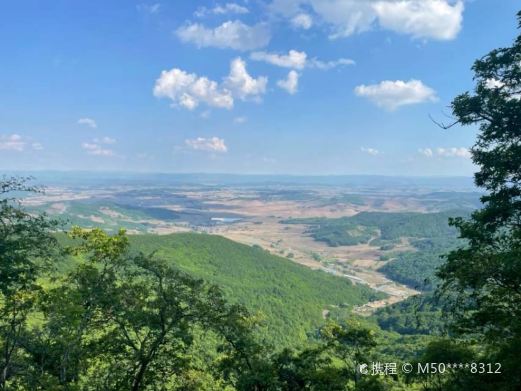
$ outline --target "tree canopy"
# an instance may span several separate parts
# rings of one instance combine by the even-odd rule
[[[521,351],[521,234],[521,35],[512,46],[494,50],[474,63],[473,69],[476,85],[475,90],[458,96],[452,103],[452,110],[457,123],[466,126],[479,126],[476,143],[471,150],[473,162],[480,168],[475,175],[475,183],[486,190],[487,194],[482,197],[483,207],[473,213],[470,219],[454,219],[450,222],[459,229],[460,235],[468,244],[449,253],[446,262],[441,268],[438,276],[444,281],[443,290],[460,293],[453,309],[457,311],[458,319],[455,326],[464,335],[480,335],[490,352],[490,357],[504,362],[505,374],[495,379],[504,385],[505,389],[519,389],[521,385],[519,350]],[[518,16],[521,29],[521,11]]]

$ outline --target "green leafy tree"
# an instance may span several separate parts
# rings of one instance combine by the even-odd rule
[[[41,295],[40,308],[44,316],[44,323],[28,346],[26,351],[32,356],[34,369],[31,383],[40,385],[53,379],[56,389],[103,390],[139,390],[214,389],[223,389],[230,385],[243,389],[264,390],[270,376],[260,376],[268,369],[259,365],[260,345],[256,344],[252,335],[253,324],[248,311],[241,306],[228,304],[219,288],[180,272],[155,256],[132,252],[124,230],[111,237],[100,229],[86,230],[74,227],[69,235],[73,243],[68,252],[75,257],[76,266],[64,276],[56,280],[54,286]],[[205,363],[193,353],[201,342],[200,330],[204,330],[205,336],[212,342],[205,345],[206,355],[215,356],[215,360]]]
[[[273,365],[277,374],[279,385],[279,389],[286,391],[294,391],[306,389],[317,390],[346,390],[346,381],[342,366],[334,365],[334,356],[328,352],[324,345],[320,344],[319,346],[306,348],[296,354],[290,349],[285,349],[273,357]]]
[[[420,383],[423,391],[452,391],[469,389],[478,390],[483,388],[476,388],[478,383],[477,378],[474,374],[470,373],[468,368],[452,368],[454,364],[468,364],[476,361],[477,356],[468,343],[447,338],[443,338],[430,342],[421,356],[418,362],[413,363],[413,368],[418,368],[418,364],[425,366],[430,367],[430,363],[435,363],[436,372],[431,367],[427,373],[421,372],[415,370],[411,374],[407,375],[409,381],[416,383]],[[443,368],[441,374],[439,368]],[[447,367],[450,363],[451,368]]]
[[[473,67],[476,83],[474,93],[467,92],[455,98],[452,103],[452,110],[458,124],[465,125],[479,125],[479,131],[476,142],[471,151],[474,163],[480,167],[475,176],[475,183],[486,190],[487,194],[482,197],[483,208],[474,212],[470,219],[454,219],[450,222],[459,229],[460,235],[466,241],[467,245],[448,254],[446,262],[439,272],[439,277],[444,281],[443,290],[460,294],[455,306],[458,316],[456,326],[464,334],[478,334],[486,345],[490,359],[503,362],[503,375],[497,376],[493,381],[495,389],[516,390],[521,388],[521,312],[521,209],[521,35],[512,46],[495,50],[475,62]],[[521,29],[521,12],[518,16]]]
[[[375,331],[365,327],[355,319],[350,319],[340,323],[331,320],[318,330],[316,345],[303,349],[299,354],[286,349],[273,357],[273,364],[279,382],[278,389],[286,391],[295,391],[304,389],[317,390],[389,390],[392,386],[393,380],[381,378],[377,376],[363,376],[359,371],[359,364],[367,364],[373,360],[373,351],[377,344]]]
[[[41,289],[37,278],[52,266],[52,260],[56,255],[55,250],[55,241],[51,231],[56,227],[57,223],[48,219],[45,215],[34,216],[24,210],[20,203],[15,197],[23,193],[29,193],[39,191],[35,187],[28,185],[29,178],[13,178],[0,179],[0,389],[6,389],[11,379],[18,373],[22,373],[26,370],[23,357],[20,353],[21,344],[27,331],[28,316],[33,308],[37,297]]]
[[[346,371],[356,384],[360,380],[360,375],[357,369],[360,364],[368,362],[369,357],[368,354],[376,345],[376,337],[374,331],[360,325],[360,323],[354,320],[349,320],[343,324],[339,324],[335,322],[330,322],[320,329],[320,338],[325,344],[326,348],[342,361]]]

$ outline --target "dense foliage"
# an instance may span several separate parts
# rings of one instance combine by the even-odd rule
[[[452,224],[459,229],[460,236],[468,241],[468,245],[450,253],[439,274],[444,283],[443,290],[460,294],[454,302],[454,310],[459,316],[455,326],[464,335],[477,334],[482,342],[486,344],[491,359],[502,361],[506,372],[505,376],[489,379],[492,387],[515,390],[521,388],[521,360],[519,354],[521,347],[521,225],[521,35],[511,47],[494,50],[473,64],[476,86],[473,93],[468,92],[456,97],[452,103],[452,110],[458,124],[467,126],[478,125],[479,129],[476,142],[471,152],[474,163],[480,167],[475,176],[475,183],[487,191],[487,195],[482,197],[483,208],[473,213],[470,219],[453,219]],[[521,29],[521,11],[518,15]]]
[[[449,211],[436,213],[415,213],[409,212],[395,213],[373,212],[362,212],[350,217],[334,218],[311,218],[293,219],[282,221],[287,224],[305,224],[310,226],[309,232],[315,240],[326,242],[329,246],[351,245],[367,243],[371,240],[393,241],[403,237],[422,238],[434,238],[454,236],[456,230],[448,225],[447,221],[449,217],[464,215],[469,212],[463,211]]]
[[[345,306],[349,308],[385,296],[371,290],[367,286],[354,285],[347,279],[336,277],[321,271],[314,271],[283,258],[272,255],[260,248],[243,245],[219,236],[202,234],[185,233],[170,235],[134,235],[130,238],[132,247],[136,250],[146,253],[155,252],[155,255],[190,275],[202,278],[221,287],[229,300],[243,304],[264,318],[269,331],[265,338],[276,345],[300,345],[306,341],[308,332],[316,328],[323,322],[322,311],[332,306]]]
[[[229,303],[226,296],[251,303],[254,308],[275,311],[267,314],[268,319],[281,318],[297,331],[291,335],[289,327],[280,331],[289,333],[285,342],[301,332],[302,325],[313,324],[306,316],[316,312],[316,319],[325,303],[353,300],[351,304],[365,302],[370,296],[368,289],[359,289],[346,281],[326,274],[311,271],[259,250],[207,235],[152,236],[134,237],[132,246],[123,230],[112,236],[99,229],[84,230],[77,227],[69,231],[68,240],[54,234],[56,224],[45,217],[29,215],[9,194],[34,190],[24,185],[24,180],[1,181],[3,198],[0,208],[4,229],[1,239],[1,302],[0,347],[3,353],[0,390],[288,390],[307,385],[317,389],[358,389],[367,382],[357,374],[357,366],[375,346],[375,332],[357,323],[329,322],[324,326],[309,328],[315,342],[300,341],[308,348],[297,351],[275,347],[264,339],[277,342],[276,323],[267,323],[264,333],[256,333],[262,320],[238,303]],[[203,270],[209,278],[229,285],[225,295],[218,286],[195,277]],[[296,314],[302,310],[301,318],[283,317],[283,313]],[[286,312],[287,305],[295,307]]]
[[[54,250],[59,248],[52,231],[56,224],[43,217],[29,216],[12,198],[5,196],[0,205],[3,229],[1,240],[1,288],[0,347],[2,351],[0,389],[17,389],[72,390],[79,389],[130,390],[157,389],[158,384],[170,388],[181,387],[193,371],[198,372],[200,365],[188,359],[199,329],[214,336],[214,351],[221,351],[221,357],[234,365],[227,372],[230,385],[237,380],[235,375],[246,358],[251,368],[257,345],[249,340],[253,320],[242,306],[227,304],[218,288],[177,271],[158,259],[138,253],[130,254],[127,236],[122,232],[112,237],[97,229],[86,231],[76,228],[70,234],[75,244],[66,251],[77,257],[77,261],[66,274],[54,274],[51,262],[59,260]],[[30,190],[22,180],[13,179],[2,182],[2,194]],[[219,375],[210,376],[211,384],[220,384]]]
[[[378,246],[385,252],[381,260],[385,262],[379,270],[391,279],[421,291],[429,291],[435,288],[439,280],[435,274],[444,261],[441,256],[448,251],[457,247],[461,243],[457,239],[457,231],[447,223],[450,216],[468,216],[469,212],[465,210],[458,211],[430,213],[395,213],[363,212],[354,216],[334,219],[320,218],[292,219],[284,222],[296,224],[306,224],[310,226],[310,233],[316,240],[323,241],[332,246],[367,243],[373,246]],[[407,238],[413,249],[409,251],[395,252],[394,248],[403,238]]]
[[[417,250],[413,252],[404,252],[396,254],[391,260],[378,270],[391,279],[421,291],[431,291],[436,287],[439,281],[436,275],[438,269],[444,262],[442,255],[452,249],[457,247],[461,242],[453,236],[428,239],[421,239],[411,240],[411,245]]]
[[[38,281],[39,277],[49,271],[53,257],[57,257],[55,240],[52,235],[51,230],[56,226],[55,222],[49,220],[44,216],[34,216],[24,211],[12,194],[36,191],[38,190],[26,185],[26,178],[4,178],[0,183],[0,389],[4,389],[13,369],[20,365],[18,352],[23,341],[25,328],[29,316],[35,305],[42,288]]]
[[[85,230],[73,227],[67,238],[55,234],[56,224],[45,217],[28,215],[14,199],[6,197],[1,209],[6,227],[2,241],[2,306],[3,313],[0,346],[8,355],[3,364],[2,390],[226,390],[403,390],[403,378],[397,374],[390,377],[362,375],[358,366],[385,358],[390,361],[418,358],[428,340],[383,332],[369,322],[360,320],[351,314],[351,306],[378,297],[368,290],[327,274],[309,270],[259,249],[237,244],[219,237],[196,234],[158,236],[150,235],[127,237],[123,231],[111,236],[99,229]],[[5,194],[28,188],[20,181],[5,182]],[[330,320],[322,319],[322,310],[329,305],[331,309]],[[241,304],[246,303],[254,309],[254,315]],[[214,282],[225,286],[223,292]]]
[[[406,335],[415,335],[419,334],[428,335],[443,335],[446,328],[446,320],[442,316],[442,310],[443,306],[438,299],[431,294],[424,294],[411,297],[401,302],[380,309],[373,315],[381,328],[388,331],[394,331]]]

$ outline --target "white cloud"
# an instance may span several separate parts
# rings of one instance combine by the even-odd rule
[[[305,52],[301,52],[294,50],[289,50],[288,55],[282,55],[280,54],[263,52],[263,51],[251,53],[250,58],[257,61],[262,61],[281,67],[297,69],[303,69],[306,65],[307,54]]]
[[[247,122],[247,118],[243,116],[238,117],[234,118],[234,123],[239,124],[241,124]]]
[[[233,108],[233,98],[230,91],[220,87],[217,82],[210,80],[205,77],[199,77],[195,74],[191,74],[176,68],[169,71],[162,71],[160,76],[156,81],[153,92],[156,97],[163,98],[168,98],[172,100],[174,105],[178,105],[191,110],[197,107],[201,101],[210,106],[229,109]]]
[[[0,150],[6,150],[11,151],[22,152],[29,148],[33,150],[42,150],[43,146],[37,142],[32,142],[26,138],[23,137],[17,134],[11,134],[9,135],[0,135]]]
[[[280,80],[276,84],[281,88],[285,90],[290,94],[295,94],[298,90],[298,85],[299,75],[295,70],[291,70],[288,74],[286,79]]]
[[[175,68],[168,71],[162,71],[160,77],[156,80],[153,92],[156,97],[161,98],[170,98],[173,102],[173,106],[180,106],[190,110],[195,109],[200,103],[204,103],[210,106],[219,108],[230,109],[233,107],[235,98],[243,100],[250,98],[257,100],[265,93],[268,80],[264,75],[257,78],[252,77],[247,71],[245,62],[241,58],[237,58],[231,61],[229,75],[224,78],[221,84],[204,77],[200,77],[195,74],[191,74],[179,69]]]
[[[309,68],[314,68],[322,70],[329,70],[340,66],[355,65],[355,61],[351,59],[345,58],[341,58],[336,60],[324,61],[319,60],[315,58],[312,58],[308,63]]]
[[[223,5],[217,5],[213,8],[201,7],[195,12],[195,17],[204,17],[211,14],[217,15],[236,14],[245,14],[249,13],[248,8],[235,3],[227,3]]]
[[[159,10],[161,5],[159,4],[161,3],[147,4],[141,3],[143,4],[138,4],[136,7],[138,11],[143,12],[145,12],[151,14],[155,14],[160,11]]]
[[[377,1],[373,6],[378,16],[380,25],[384,28],[400,33],[408,34],[416,38],[431,38],[439,40],[450,40],[455,38],[461,29],[462,21],[462,15],[464,7],[463,2],[459,1],[452,5],[447,0],[402,0],[400,1]]]
[[[429,158],[436,157],[434,156],[441,157],[451,157],[464,158],[468,159],[471,158],[471,153],[469,149],[464,147],[451,147],[447,148],[438,148],[434,149],[430,148],[422,148],[418,149],[419,153]]]
[[[105,156],[107,157],[115,155],[114,151],[104,146],[105,145],[115,144],[116,140],[112,138],[108,137],[101,138],[96,138],[91,142],[85,142],[81,144],[82,147],[88,154],[98,156]]]
[[[76,122],[80,125],[83,125],[92,128],[97,128],[97,124],[95,120],[90,118],[81,118]]]
[[[261,95],[265,93],[268,80],[267,77],[261,76],[257,78],[253,78],[247,71],[245,62],[241,58],[237,58],[231,61],[230,73],[224,80],[223,85],[231,91],[232,91],[233,95],[243,100],[250,98],[258,99]]]
[[[468,158],[472,157],[470,151],[466,148],[462,147],[456,148],[458,147],[454,147],[450,148],[437,148],[436,152],[439,156],[448,157],[455,157]]]
[[[331,30],[330,38],[345,37],[371,29],[378,24],[381,28],[404,34],[408,34],[415,38],[421,38],[441,40],[448,40],[456,37],[461,28],[464,8],[463,0],[273,0],[270,6],[271,10],[288,18],[292,21],[297,15],[301,14],[303,9],[312,10],[320,21],[329,26]]]
[[[427,157],[433,157],[434,154],[432,149],[430,148],[421,148],[417,150],[419,151],[418,152],[423,155]]]
[[[373,156],[375,156],[379,154],[380,153],[379,150],[375,149],[376,148],[371,148],[361,147],[360,149],[361,151]]]
[[[307,30],[311,28],[313,24],[313,22],[312,17],[308,14],[304,13],[300,13],[291,18],[291,23],[293,27],[302,29]]]
[[[179,28],[176,33],[181,41],[187,43],[192,43],[199,47],[207,47],[228,48],[245,51],[258,49],[264,47],[269,43],[271,36],[268,26],[262,23],[253,26],[249,26],[239,21],[228,21],[214,29],[208,28],[201,24],[196,23],[187,25]]]
[[[411,80],[407,82],[399,80],[395,81],[383,81],[378,84],[372,85],[360,85],[355,88],[356,95],[365,97],[380,107],[392,111],[402,106],[437,100],[435,91],[418,80]]]
[[[305,68],[313,68],[323,70],[329,70],[339,66],[350,65],[354,65],[356,61],[346,58],[342,58],[335,60],[327,61],[323,61],[316,58],[309,59],[305,51],[289,50],[287,54],[272,53],[261,51],[251,53],[250,58],[257,61],[263,61],[270,64],[281,67],[301,70]]]
[[[195,139],[186,139],[185,144],[189,147],[195,150],[207,151],[214,152],[224,153],[228,150],[225,144],[224,140],[216,137],[207,138],[199,137]]]

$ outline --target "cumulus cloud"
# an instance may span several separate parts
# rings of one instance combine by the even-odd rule
[[[199,137],[195,139],[186,139],[185,144],[189,147],[195,150],[207,151],[214,152],[224,153],[228,150],[226,145],[224,139],[216,137],[207,138]]]
[[[92,128],[97,128],[97,124],[95,120],[91,118],[81,118],[76,122],[80,125],[86,126]]]
[[[180,40],[185,43],[192,43],[199,47],[231,48],[237,50],[245,51],[258,49],[264,47],[269,43],[271,36],[268,26],[262,23],[250,26],[236,20],[237,21],[228,21],[213,29],[197,23],[192,23],[177,29],[176,33]]]
[[[370,155],[375,156],[379,154],[380,153],[379,150],[375,149],[376,148],[372,148],[360,147],[361,151]]]
[[[308,14],[304,13],[300,13],[291,18],[291,25],[296,28],[307,30],[311,28],[313,24],[313,22],[312,17]]]
[[[233,95],[243,100],[250,98],[258,99],[261,95],[265,93],[268,80],[267,77],[261,76],[257,78],[253,78],[247,71],[245,62],[240,58],[236,58],[231,62],[230,73],[225,79],[223,83],[225,87],[232,91]]]
[[[355,63],[353,60],[345,58],[329,61],[321,61],[316,58],[308,59],[307,53],[303,51],[292,50],[291,49],[287,54],[273,53],[262,51],[254,52],[250,54],[250,59],[257,61],[261,61],[280,67],[293,69],[288,74],[286,79],[278,80],[277,85],[291,94],[295,94],[298,89],[298,83],[300,75],[294,70],[302,70],[305,68],[311,68],[323,70],[329,70],[339,66],[348,65],[352,65]]]
[[[446,40],[454,39],[461,29],[464,7],[463,0],[326,0],[273,0],[270,6],[271,10],[286,17],[291,21],[305,9],[311,9],[320,21],[329,26],[331,31],[330,38],[345,37],[371,29],[378,24],[381,28],[400,33],[410,35],[415,38]]]
[[[356,61],[346,58],[342,58],[335,60],[327,61],[323,61],[316,58],[308,59],[307,53],[303,51],[289,50],[288,54],[272,53],[261,51],[251,53],[250,58],[256,61],[262,61],[276,66],[301,70],[305,68],[313,68],[323,70],[329,70],[339,66],[350,65],[354,65]]]
[[[245,14],[249,13],[248,8],[235,3],[227,3],[223,5],[217,5],[212,8],[203,7],[199,7],[195,13],[195,17],[204,17],[211,14],[215,15],[238,14]]]
[[[265,62],[281,67],[297,69],[303,69],[306,65],[307,54],[303,51],[289,50],[287,55],[278,54],[274,53],[268,53],[263,51],[255,52],[251,53],[250,57],[252,60]]]
[[[239,57],[231,61],[229,75],[225,77],[221,83],[211,80],[206,77],[200,77],[195,74],[186,72],[177,68],[174,68],[168,71],[162,71],[160,77],[156,80],[153,93],[157,98],[168,98],[172,100],[174,106],[179,106],[191,110],[195,109],[200,103],[204,103],[209,106],[227,109],[231,109],[234,104],[234,97],[243,100],[250,98],[257,100],[265,93],[268,80],[264,75],[257,78],[252,77],[247,71],[245,62]]]
[[[107,145],[115,144],[116,140],[112,138],[108,137],[103,137],[101,138],[96,138],[91,141],[93,142],[85,142],[81,144],[82,147],[88,154],[98,156],[105,156],[107,157],[115,155],[114,151],[106,146]]]
[[[286,79],[284,79],[277,81],[277,85],[281,88],[285,90],[290,94],[295,94],[298,90],[298,85],[299,75],[295,70],[291,70],[288,74]]]
[[[434,149],[430,148],[422,148],[418,149],[419,153],[429,158],[436,157],[434,156],[441,157],[448,157],[467,158],[465,159],[471,158],[471,153],[469,149],[464,147],[451,147],[447,148],[438,148]]]
[[[11,134],[9,135],[0,135],[0,150],[5,150],[9,151],[22,152],[28,149],[37,150],[42,150],[43,146],[37,142],[31,142],[30,139],[25,138],[18,134]]]
[[[413,80],[406,82],[400,80],[394,81],[383,81],[378,84],[372,85],[360,85],[355,88],[355,94],[368,99],[380,107],[392,111],[402,106],[416,104],[429,101],[436,101],[437,99],[435,91],[418,80]]]
[[[186,72],[179,69],[175,68],[168,71],[162,71],[160,76],[156,81],[153,92],[156,97],[161,98],[168,98],[172,100],[174,105],[178,105],[191,110],[195,108],[202,102],[214,107],[230,109],[233,107],[233,97],[230,91],[222,88],[218,83],[205,77],[200,77],[195,74]]]
[[[378,16],[379,22],[382,27],[396,32],[410,35],[416,38],[431,38],[439,40],[450,40],[455,38],[461,29],[463,8],[464,10],[463,2],[459,1],[452,5],[446,0],[403,0],[399,1],[377,1],[373,6]]]
[[[240,117],[235,117],[233,121],[233,122],[237,124],[241,124],[247,122],[247,118],[243,116],[238,116]]]

